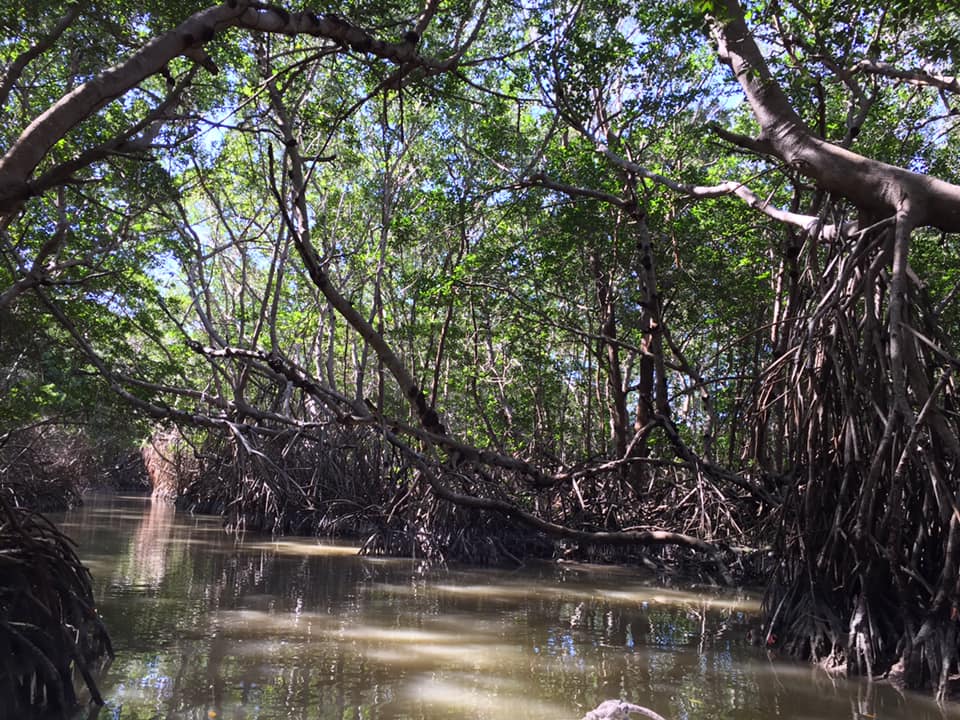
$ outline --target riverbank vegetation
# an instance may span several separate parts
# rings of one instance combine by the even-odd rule
[[[946,696],[958,665],[960,432],[957,403],[960,188],[956,175],[960,40],[957,10],[936,0],[887,4],[735,0],[439,4],[361,2],[338,8],[248,2],[76,5],[50,1],[9,6],[0,85],[5,153],[0,160],[0,373],[5,386],[2,438],[28,437],[42,426],[75,427],[111,468],[136,447],[160,492],[197,511],[221,513],[231,528],[355,535],[369,552],[404,553],[451,561],[519,562],[528,555],[560,554],[626,559],[662,569],[695,562],[718,584],[768,575],[765,635],[792,655]],[[30,460],[4,444],[3,483],[25,476],[13,464]],[[77,460],[63,445],[39,443],[62,459]]]
[[[91,699],[102,704],[93,676],[98,663],[112,656],[110,640],[95,610],[89,571],[80,562],[69,540],[49,521],[32,511],[15,507],[0,494],[0,570],[3,580],[0,584],[0,691],[4,700],[4,717],[27,717],[42,709],[67,717],[77,703],[75,681],[84,686]]]

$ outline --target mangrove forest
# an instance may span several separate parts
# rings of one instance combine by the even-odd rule
[[[534,562],[598,565],[702,587],[758,589],[761,599],[750,641],[779,657],[934,698],[946,708],[960,678],[960,10],[952,0],[440,0],[140,0],[3,0],[0,11],[0,704],[14,718],[101,704],[97,669],[113,655],[110,621],[97,611],[98,589],[59,512],[82,503],[86,490],[141,491],[191,517],[214,516],[223,537],[332,538],[353,544],[363,558],[412,558],[426,568],[523,568]],[[626,692],[622,704],[583,696],[569,716],[624,717],[647,702]],[[623,623],[632,649],[639,622]]]

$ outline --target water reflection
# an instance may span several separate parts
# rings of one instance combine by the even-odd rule
[[[518,571],[429,569],[413,561],[361,558],[352,547],[306,540],[273,540],[250,536],[238,542],[222,533],[217,519],[189,517],[143,499],[101,498],[68,515],[63,521],[93,572],[101,608],[119,655],[101,684],[108,704],[100,716],[120,720],[171,718],[393,720],[577,718],[604,698],[623,697],[654,708],[671,719],[852,718],[919,719],[944,717],[931,701],[834,679],[803,665],[776,663],[744,640],[757,598],[650,587],[634,572],[599,567],[538,565]]]

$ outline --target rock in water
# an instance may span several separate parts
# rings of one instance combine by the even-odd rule
[[[606,700],[596,708],[585,715],[581,720],[630,720],[630,715],[634,713],[642,715],[653,720],[666,720],[662,716],[647,708],[621,700]]]

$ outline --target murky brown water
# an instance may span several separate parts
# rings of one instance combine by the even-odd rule
[[[240,543],[222,533],[217,519],[191,517],[145,499],[102,497],[67,515],[62,525],[79,543],[80,553],[93,572],[99,605],[113,638],[118,657],[100,684],[108,703],[98,717],[116,720],[303,720],[576,719],[603,699],[622,696],[676,720],[801,718],[918,720],[951,717],[925,698],[831,678],[807,666],[777,662],[744,641],[756,597],[656,588],[637,572],[613,568],[540,565],[519,570],[429,569],[414,561],[357,557],[352,548],[309,540],[272,540],[248,536]]]

